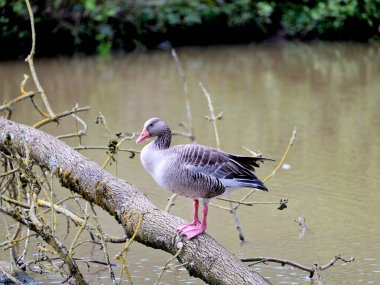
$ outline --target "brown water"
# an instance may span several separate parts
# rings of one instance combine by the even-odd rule
[[[265,156],[279,160],[287,145],[294,126],[298,129],[296,141],[286,162],[291,169],[281,169],[267,183],[269,193],[256,193],[248,201],[278,201],[283,197],[289,197],[289,208],[280,212],[275,205],[259,205],[252,207],[240,207],[238,213],[247,242],[241,247],[236,231],[233,217],[225,210],[214,208],[210,209],[208,233],[229,250],[240,257],[263,256],[284,258],[310,266],[315,263],[325,264],[337,254],[346,258],[355,257],[356,262],[348,264],[338,263],[321,274],[324,284],[380,284],[380,197],[379,193],[380,175],[380,47],[356,44],[286,43],[279,45],[267,44],[248,46],[197,48],[186,48],[177,50],[185,69],[190,90],[196,139],[199,144],[216,145],[212,126],[201,117],[208,112],[207,102],[197,83],[202,82],[211,95],[217,112],[224,111],[224,119],[218,123],[222,147],[226,151],[238,154],[247,154],[240,146],[261,150]],[[107,136],[103,127],[93,123],[100,110],[104,114],[112,131],[139,131],[146,119],[153,116],[162,117],[176,130],[178,121],[187,121],[182,85],[175,63],[168,52],[160,51],[142,54],[138,53],[106,60],[92,58],[72,59],[36,60],[36,69],[55,112],[60,112],[70,108],[76,103],[91,106],[91,111],[81,114],[89,123],[88,135],[83,140],[83,145],[107,145]],[[119,153],[118,163],[108,167],[111,172],[136,185],[160,208],[164,208],[169,194],[158,187],[143,169],[138,158],[128,160],[128,154]],[[128,263],[135,284],[153,284],[160,270],[170,255],[134,243],[128,255]],[[270,264],[252,267],[275,284],[314,284],[304,271]],[[0,95],[2,100],[16,97],[23,72],[27,73],[26,63],[20,62],[0,63]],[[162,279],[162,284],[203,284],[200,280],[189,277],[184,269],[166,271]],[[21,102],[12,115],[15,121],[29,123],[38,119],[29,102]],[[93,266],[87,274],[93,284],[110,284],[107,270],[101,266]],[[191,219],[192,202],[184,198],[177,198],[172,214]],[[98,210],[105,231],[112,235],[122,235],[122,229],[106,214]],[[57,126],[53,125],[42,129],[54,134],[61,134],[75,130],[74,120],[68,119]],[[85,155],[101,164],[107,157],[102,151],[82,151]],[[300,228],[294,220],[301,216],[306,219],[307,231],[303,238],[299,237]],[[96,259],[102,259],[102,253],[97,247],[89,254],[88,246],[79,254]],[[271,172],[275,164],[266,163],[258,172],[260,178]],[[243,197],[248,190],[242,190],[231,195],[235,200]],[[121,245],[110,245],[111,257],[121,249]],[[52,275],[40,282],[57,282],[57,277]],[[187,143],[186,138],[174,137],[174,143]],[[131,140],[124,147],[139,149]],[[78,140],[66,140],[74,147]],[[9,257],[8,253],[2,253],[1,260]],[[68,237],[67,246],[72,243]]]

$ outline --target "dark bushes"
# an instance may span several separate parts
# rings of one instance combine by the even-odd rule
[[[238,0],[234,1],[212,0],[153,0],[149,1],[127,0],[98,1],[94,0],[36,0],[31,3],[34,10],[38,42],[45,41],[37,49],[38,55],[51,56],[62,54],[84,53],[89,54],[95,53],[106,54],[113,50],[132,50],[138,47],[154,48],[164,41],[175,45],[235,43],[258,41],[275,36],[290,38],[311,39],[318,38],[332,40],[357,40],[362,41],[379,40],[380,26],[380,0],[332,0],[260,1]],[[30,45],[29,20],[24,0],[0,0],[1,48],[1,57],[6,58],[26,55]]]

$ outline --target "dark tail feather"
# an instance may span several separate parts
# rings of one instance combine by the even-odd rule
[[[269,158],[259,157],[250,157],[234,155],[230,155],[230,158],[243,165],[248,165],[256,167],[260,167],[259,162],[270,161],[274,162],[275,160]]]
[[[261,180],[257,179],[253,180],[243,179],[235,179],[239,184],[240,187],[256,188],[257,189],[268,192],[268,190],[266,186],[265,186]]]

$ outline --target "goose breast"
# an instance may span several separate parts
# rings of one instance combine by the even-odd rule
[[[150,146],[148,145],[141,154],[141,159],[144,167],[152,176],[158,185],[167,190],[180,195],[193,198],[212,198],[221,194],[225,191],[225,187],[218,178],[211,175],[208,170],[213,168],[205,167],[205,159],[209,160],[208,156],[203,156],[202,147],[197,145],[178,145],[171,148],[160,150],[150,151]]]

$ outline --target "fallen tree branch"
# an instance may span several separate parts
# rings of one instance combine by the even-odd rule
[[[28,151],[31,160],[58,176],[62,185],[74,192],[78,193],[88,201],[101,207],[112,215],[123,227],[127,236],[131,237],[136,231],[140,214],[144,217],[140,227],[135,237],[136,241],[150,247],[160,249],[175,255],[178,250],[178,243],[183,243],[183,249],[177,258],[179,262],[184,264],[190,275],[200,278],[210,284],[271,284],[232,255],[207,234],[203,234],[193,240],[189,240],[177,235],[176,227],[185,221],[180,218],[160,210],[153,205],[136,187],[112,175],[68,146],[63,142],[46,133],[30,127],[12,122],[0,117],[0,150],[7,152],[10,146],[5,141],[11,138],[11,147],[15,148],[21,157],[25,157]],[[38,230],[32,227],[33,232]]]

